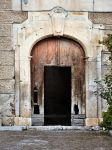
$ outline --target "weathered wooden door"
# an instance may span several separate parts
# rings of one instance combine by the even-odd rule
[[[46,66],[44,69],[44,125],[71,125],[71,67],[67,67],[51,66]]]
[[[80,114],[85,114],[85,60],[84,62],[85,54],[83,48],[76,42],[70,39],[69,39],[62,37],[52,37],[43,40],[37,43],[33,48],[31,54],[32,57],[31,62],[31,81],[32,101],[32,108],[34,108],[34,105],[38,105],[39,109],[41,109],[37,112],[45,114],[44,113],[44,66],[48,65],[53,66],[70,66],[72,71],[71,76],[71,90],[72,96],[71,94],[72,104],[72,108],[71,108],[73,111],[73,106],[74,104],[78,104]],[[36,94],[34,93],[35,89],[38,91],[37,96],[37,97],[34,101],[34,98]],[[36,102],[37,100],[37,103],[33,103]]]

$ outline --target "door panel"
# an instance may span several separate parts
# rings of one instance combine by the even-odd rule
[[[71,68],[69,67],[61,67],[53,66],[51,67],[45,67],[44,74],[44,124],[47,125],[71,125]]]
[[[34,92],[35,86],[38,86],[38,101],[39,109],[41,105],[40,113],[41,112],[41,113],[45,112],[43,110],[41,111],[41,109],[44,109],[44,66],[49,66],[47,65],[54,66],[71,66],[72,71],[71,76],[71,81],[72,101],[72,105],[76,103],[78,103],[79,109],[79,113],[85,114],[85,69],[85,60],[84,62],[85,54],[83,48],[76,42],[70,39],[62,37],[51,37],[40,41],[34,46],[31,52],[32,59],[31,60],[31,81],[32,101],[34,101]],[[32,108],[34,107],[32,102]]]

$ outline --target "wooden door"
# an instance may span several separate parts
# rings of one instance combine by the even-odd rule
[[[44,69],[44,124],[47,125],[71,125],[71,67],[67,67],[51,66],[46,66]]]
[[[34,90],[37,86],[38,93],[37,104],[38,106],[44,109],[44,104],[43,106],[44,100],[44,66],[48,65],[55,66],[71,66],[72,73],[71,76],[71,82],[72,101],[72,105],[75,105],[73,104],[78,103],[79,109],[79,113],[85,113],[85,60],[84,62],[85,54],[83,48],[76,42],[70,39],[69,39],[62,37],[52,37],[43,40],[37,43],[33,48],[31,54],[32,57],[31,62],[31,85],[32,97],[32,101],[34,101]],[[33,108],[33,103],[32,106]]]

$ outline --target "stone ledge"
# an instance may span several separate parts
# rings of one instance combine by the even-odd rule
[[[27,129],[26,126],[0,126],[0,131],[22,131]]]

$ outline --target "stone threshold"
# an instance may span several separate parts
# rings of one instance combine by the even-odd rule
[[[73,130],[88,131],[93,131],[91,130],[96,131],[100,131],[100,127],[98,126],[91,127],[87,126],[64,126],[58,125],[60,126],[0,126],[0,131],[19,131],[30,130],[45,131],[51,131],[66,130]]]
[[[84,131],[88,130],[91,131],[89,130],[100,131],[100,127],[98,126],[93,127],[85,126],[64,126],[58,125],[60,126],[28,126],[27,129],[30,130],[44,131],[47,130],[45,131],[54,130],[79,130],[83,131],[86,130]]]

